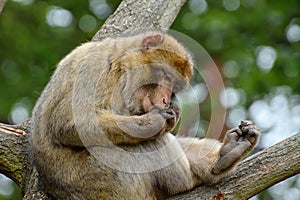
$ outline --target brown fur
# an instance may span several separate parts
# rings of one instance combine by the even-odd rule
[[[204,182],[214,182],[231,171],[238,161],[255,146],[259,133],[256,128],[242,130],[241,127],[227,133],[236,137],[227,137],[223,145],[216,140],[185,138],[176,138],[168,132],[176,125],[179,115],[179,109],[171,102],[171,94],[186,87],[192,75],[193,64],[189,53],[172,37],[160,32],[147,32],[136,35],[106,39],[100,42],[91,42],[82,45],[69,54],[58,64],[57,68],[34,108],[32,119],[32,131],[33,157],[43,185],[53,199],[85,199],[89,200],[104,199],[163,199],[171,195],[188,190]],[[244,124],[243,127],[252,127],[252,124]]]

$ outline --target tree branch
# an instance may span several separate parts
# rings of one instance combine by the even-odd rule
[[[99,31],[95,35],[92,40],[94,41],[98,41],[108,36],[117,35],[121,33],[130,32],[135,30],[152,29],[168,29],[172,24],[181,8],[186,1],[187,0],[167,0],[147,1],[127,0],[123,0],[117,9],[106,21]]]
[[[2,11],[7,1],[8,0],[0,0],[0,15]]]
[[[1,151],[0,158],[0,172],[4,174],[13,180],[16,184],[20,186],[22,192],[25,190],[26,176],[29,171],[30,161],[28,151],[28,146],[29,148],[26,132],[29,132],[29,121],[26,121],[20,125],[12,125],[0,124],[0,153]]]
[[[245,200],[273,185],[294,175],[300,173],[300,133],[298,133],[280,142],[253,155],[240,163],[237,170],[230,176],[222,180],[214,186],[201,186],[185,194],[178,195],[171,198],[172,200],[179,199],[194,199],[198,197],[200,199],[210,199],[220,195],[231,200]]]

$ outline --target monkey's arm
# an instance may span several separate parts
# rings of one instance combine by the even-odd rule
[[[183,138],[179,139],[180,144],[184,149],[187,157],[190,163],[190,167],[192,172],[195,176],[195,183],[196,185],[200,184],[204,182],[214,182],[220,179],[233,170],[237,163],[244,157],[254,148],[257,143],[260,133],[259,131],[252,122],[246,121],[248,122],[243,122],[236,128],[232,129],[227,132],[223,143],[218,142],[217,140],[207,139],[195,139]]]
[[[158,137],[162,134],[166,132],[168,128],[168,121],[173,119],[174,115],[168,111],[157,109],[153,109],[152,111],[143,115],[128,116],[118,115],[108,111],[102,111],[98,112],[98,123],[100,127],[103,132],[112,143],[117,144],[136,144],[143,141],[148,140],[154,139]]]

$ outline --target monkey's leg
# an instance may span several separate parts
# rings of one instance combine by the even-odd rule
[[[248,153],[253,149],[257,142],[260,133],[253,123],[247,122],[242,122],[239,127],[228,131],[222,144],[219,141],[211,139],[183,138],[177,138],[182,147],[189,161],[191,171],[195,176],[195,185],[198,185],[204,182],[215,182],[233,170],[236,164]]]
[[[184,138],[178,138],[179,143],[182,147],[189,162],[189,167],[193,176],[193,185],[195,186],[204,183],[215,182],[217,179],[216,175],[211,172],[214,166],[217,162],[219,158],[219,154],[222,144],[217,140],[212,139]]]

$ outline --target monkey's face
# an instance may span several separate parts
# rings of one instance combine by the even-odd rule
[[[174,102],[175,98],[175,94],[179,89],[183,87],[182,82],[178,74],[175,70],[168,67],[156,67],[150,66],[151,75],[149,78],[150,81],[148,81],[143,84],[135,89],[132,94],[129,103],[129,110],[131,115],[139,115],[147,113],[154,109],[167,110],[174,109],[177,115],[179,114],[178,109]]]
[[[151,111],[152,109],[157,108],[163,110],[168,109],[172,103],[172,97],[174,96],[172,90],[169,88],[173,85],[170,85],[170,87],[166,87],[165,85],[155,84],[151,84],[143,86],[136,91],[134,93],[131,102],[136,102],[138,105],[139,110],[138,112],[140,113],[134,113],[136,108],[132,107],[129,111],[134,112],[131,114],[143,114]]]

